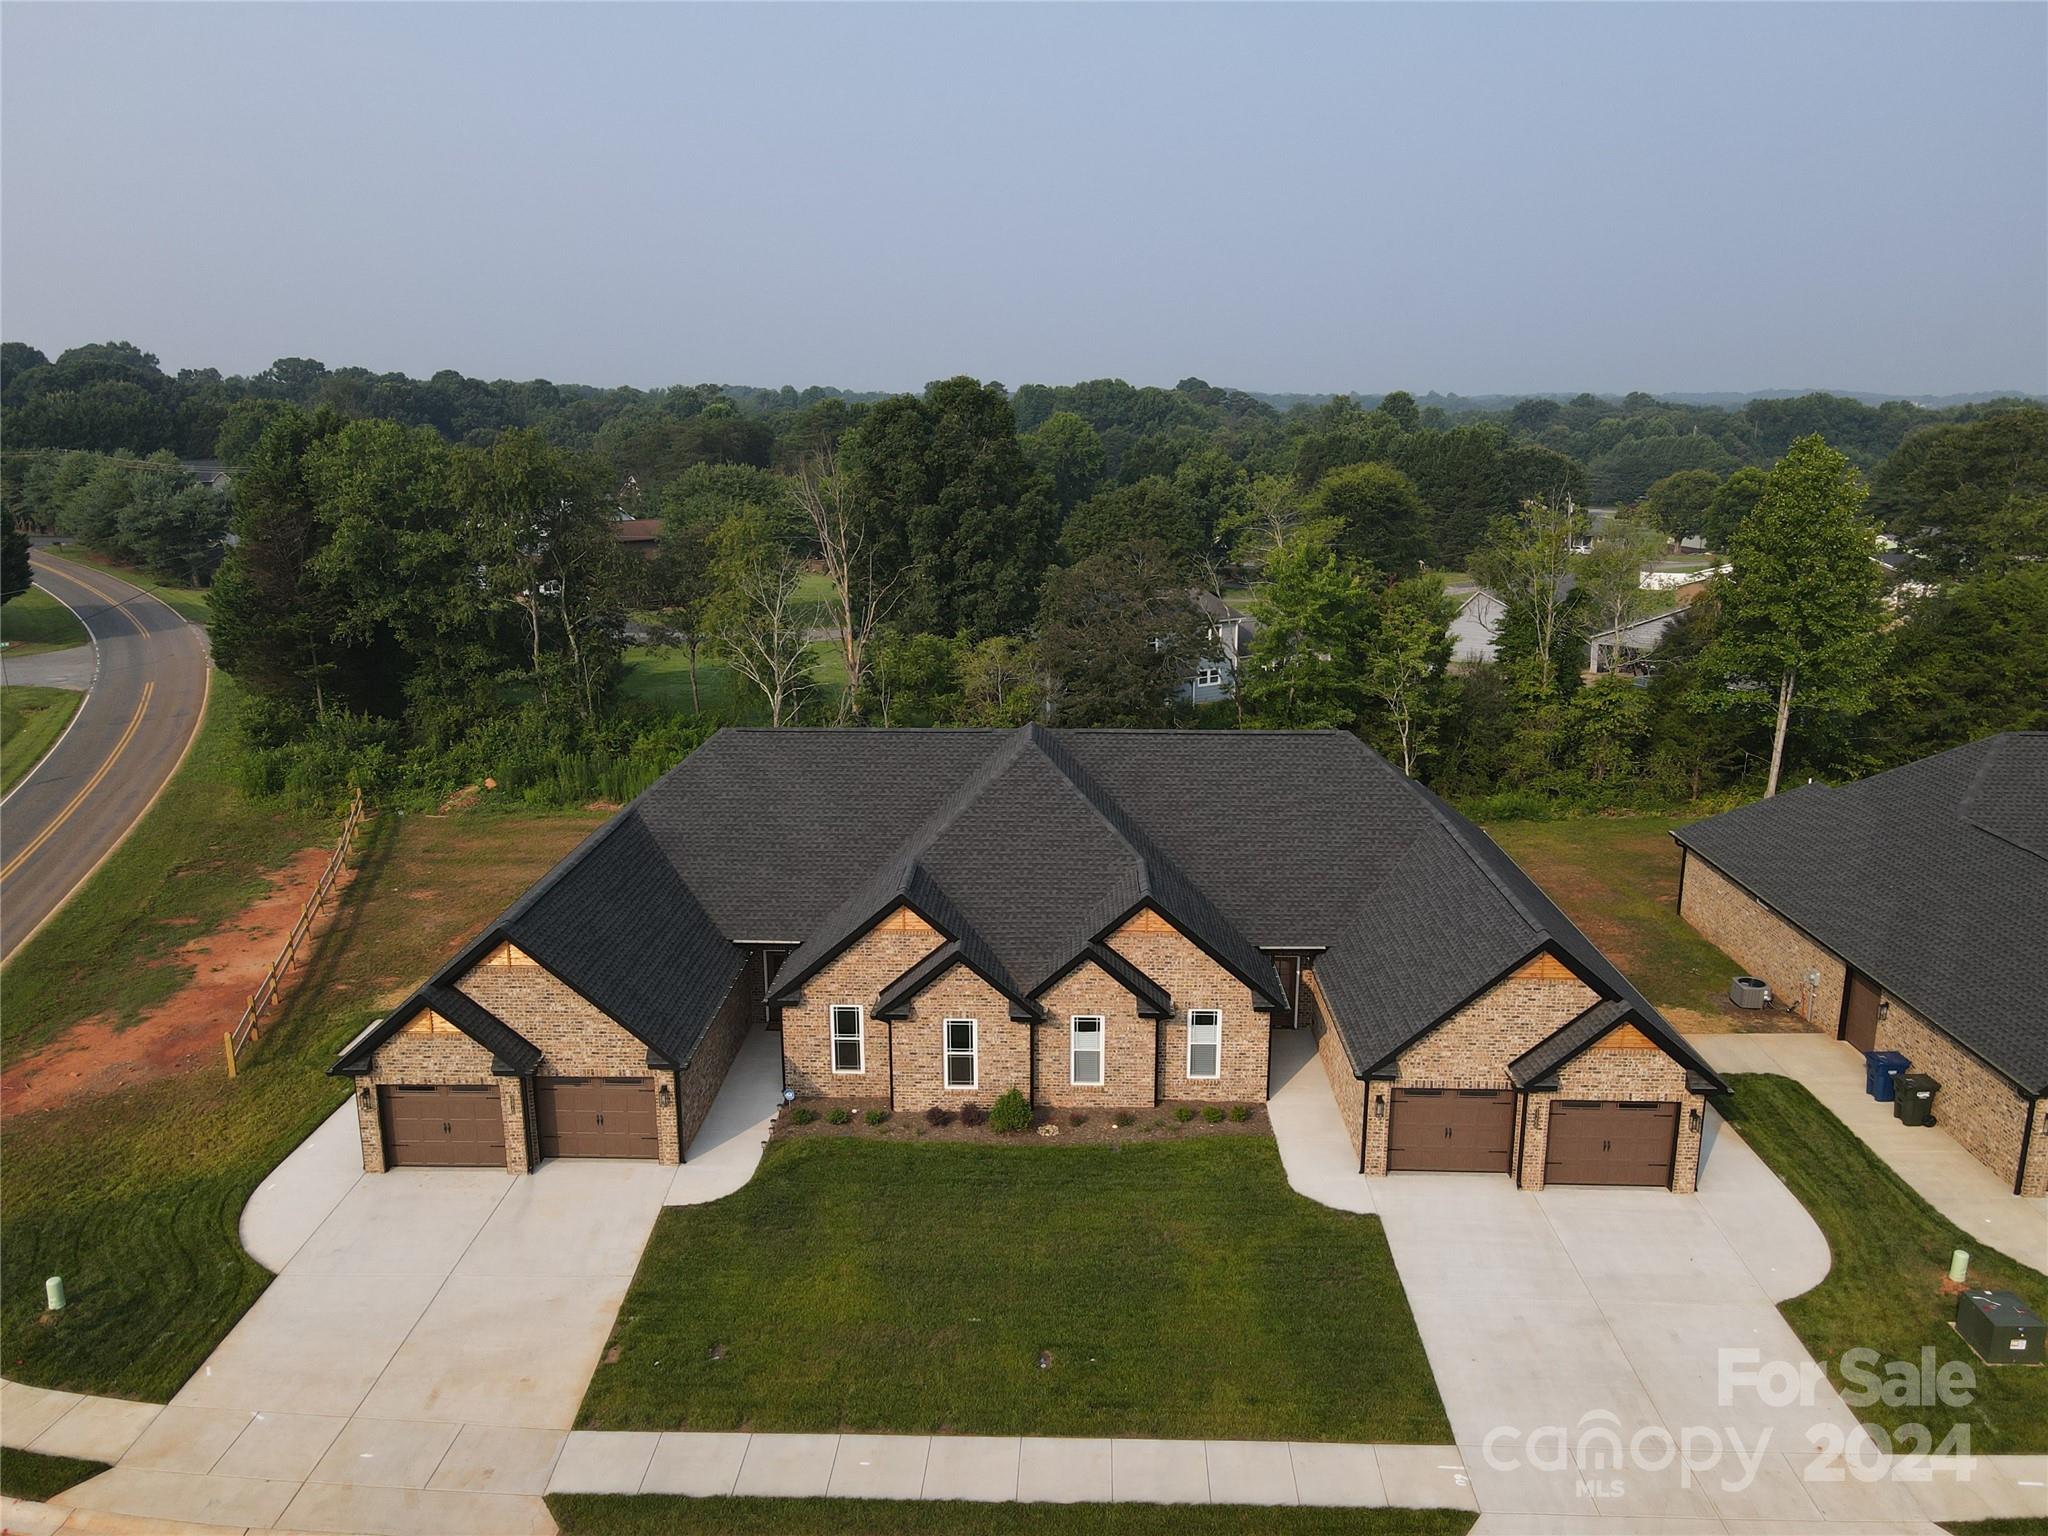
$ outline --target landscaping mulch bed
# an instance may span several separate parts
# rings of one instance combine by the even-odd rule
[[[886,1111],[880,1124],[870,1124],[866,1116],[881,1108],[871,1101],[810,1100],[786,1106],[775,1120],[770,1139],[869,1138],[883,1141],[1017,1145],[1040,1141],[1087,1146],[1134,1142],[1164,1142],[1221,1135],[1271,1137],[1271,1126],[1264,1105],[1170,1104],[1124,1111],[1044,1109],[1035,1112],[1031,1131],[1002,1133],[985,1123],[969,1124],[958,1109],[950,1110],[944,1123],[935,1123],[922,1111]],[[832,1123],[835,1110],[851,1116],[845,1123]],[[817,1118],[800,1123],[797,1111],[807,1111]],[[1206,1111],[1220,1112],[1221,1119],[1208,1119]]]

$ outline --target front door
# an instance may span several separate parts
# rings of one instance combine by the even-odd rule
[[[1393,1091],[1389,1135],[1389,1169],[1395,1171],[1439,1171],[1510,1172],[1515,1121],[1513,1091],[1397,1088]]]
[[[545,1158],[605,1158],[654,1159],[657,1155],[655,1084],[644,1078],[554,1078],[537,1079],[536,1105],[541,1155]]]
[[[1866,977],[1853,969],[1848,971],[1840,1037],[1861,1051],[1870,1052],[1876,1050],[1880,989]]]

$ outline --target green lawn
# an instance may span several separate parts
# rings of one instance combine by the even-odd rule
[[[867,1499],[570,1495],[554,1494],[546,1500],[563,1536],[1204,1536],[1463,1536],[1478,1518],[1469,1512],[1388,1508],[1353,1509],[1193,1505],[972,1503],[961,1501],[922,1502]]]
[[[0,687],[0,796],[4,794],[31,770],[63,732],[84,697],[71,689],[22,686]]]
[[[688,656],[681,648],[630,647],[627,651],[619,690],[624,699],[683,714],[692,714]],[[707,651],[699,651],[697,671],[701,714],[744,723],[766,723],[766,709],[753,691]],[[815,675],[828,708],[834,706],[847,681],[843,652],[836,641],[812,642]]]
[[[46,927],[11,959],[0,976],[7,1004],[0,1026],[0,1062],[10,1062],[80,1020],[101,1013],[127,1021],[180,987],[189,972],[166,958],[186,941],[212,930],[263,891],[267,875],[298,850],[333,837],[336,829],[327,820],[255,807],[236,788],[235,763],[241,742],[235,720],[242,695],[231,679],[216,673],[199,735],[180,770],[126,841]]]
[[[1290,1192],[1270,1139],[1223,1137],[1170,1144],[1077,1147],[891,1144],[843,1138],[774,1142],[748,1186],[713,1205],[667,1209],[661,1215],[577,1419],[579,1428],[1160,1436],[1444,1443],[1451,1433],[1378,1220],[1329,1210]]]
[[[44,547],[40,553],[106,572],[155,595],[190,622],[203,625],[211,621],[207,590],[163,582],[140,569],[119,563],[74,542],[58,550]]]
[[[0,639],[7,642],[5,655],[18,657],[87,644],[90,638],[83,625],[66,606],[41,587],[33,587],[0,607]]]
[[[331,930],[314,944],[265,1034],[229,1081],[213,1040],[192,1069],[5,1121],[0,1174],[0,1340],[6,1377],[29,1384],[161,1401],[175,1392],[266,1285],[270,1276],[239,1248],[238,1218],[252,1188],[347,1095],[346,1084],[323,1074],[336,1049],[572,847],[600,818],[578,815],[375,816],[365,825]],[[282,816],[247,803],[227,772],[234,744],[219,679],[202,740],[146,821],[69,906],[0,973],[6,1004],[1,1042],[10,1058],[88,1014],[135,1012],[179,985],[175,969],[151,962],[179,943],[232,917],[284,855],[334,836],[329,821]],[[71,1304],[53,1319],[42,1318],[43,1277],[64,1275]]]
[[[2024,1517],[1967,1522],[1953,1522],[1944,1524],[1941,1528],[1952,1536],[2048,1536],[2048,1514],[2040,1517]]]
[[[1668,832],[1693,817],[1628,814],[1541,821],[1512,821],[1488,825],[1485,829],[1643,993],[1683,1030],[1699,1022],[1726,1021],[1725,990],[1741,968],[1684,922],[1676,910],[1679,853]]]
[[[0,1448],[0,1495],[42,1502],[108,1469],[108,1464],[95,1461],[37,1454],[25,1450]]]
[[[1977,1378],[1976,1400],[1965,1407],[1894,1407],[1881,1402],[1856,1409],[1860,1417],[1893,1428],[1908,1421],[1929,1424],[1938,1440],[1950,1423],[1968,1423],[1974,1455],[2048,1452],[2048,1368],[1984,1365],[1950,1327],[1956,1303],[1939,1290],[1953,1248],[1970,1250],[1972,1285],[2015,1290],[2038,1305],[2048,1298],[2048,1276],[1984,1246],[1943,1218],[1799,1084],[1778,1076],[1741,1074],[1730,1078],[1732,1093],[1719,1105],[1724,1115],[1810,1212],[1827,1238],[1834,1264],[1821,1285],[1780,1307],[1796,1333],[1840,1386],[1839,1361],[1851,1348],[1875,1348],[1883,1361],[1920,1361],[1922,1348],[1932,1346],[1940,1360],[1967,1363]]]

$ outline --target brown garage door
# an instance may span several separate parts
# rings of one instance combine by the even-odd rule
[[[1626,1103],[1611,1101],[1563,1101],[1551,1107],[1545,1166],[1545,1183],[1666,1186],[1671,1183],[1679,1109],[1676,1103]]]
[[[654,1082],[643,1078],[538,1078],[536,1103],[542,1157],[580,1157],[654,1159],[657,1155]]]
[[[1511,1091],[1397,1088],[1393,1091],[1388,1163],[1392,1170],[1508,1172],[1511,1164],[1515,1097]]]
[[[505,1166],[505,1156],[499,1092],[496,1085],[389,1085],[379,1088],[386,1160],[388,1166]]]

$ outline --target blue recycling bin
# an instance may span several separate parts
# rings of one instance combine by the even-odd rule
[[[1886,1103],[1895,1102],[1897,1078],[1911,1067],[1911,1060],[1903,1054],[1895,1051],[1866,1052],[1866,1092],[1877,1102]]]

